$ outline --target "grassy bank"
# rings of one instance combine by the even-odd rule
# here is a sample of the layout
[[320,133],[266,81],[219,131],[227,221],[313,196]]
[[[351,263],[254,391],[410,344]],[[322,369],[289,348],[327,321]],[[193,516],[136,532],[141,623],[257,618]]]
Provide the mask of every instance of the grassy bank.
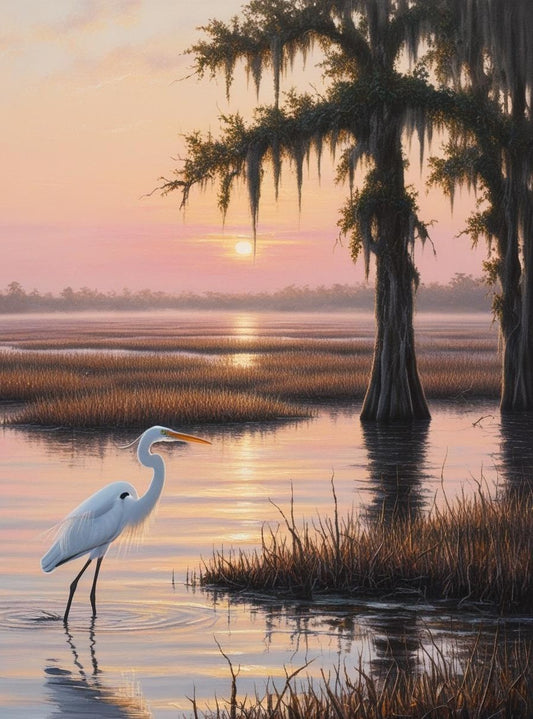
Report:
[[[0,400],[26,403],[26,407],[13,418],[16,423],[73,426],[145,426],[153,420],[198,423],[210,422],[255,421],[307,416],[309,403],[322,401],[361,400],[366,389],[372,360],[372,344],[368,340],[284,339],[274,338],[166,337],[130,338],[91,336],[76,339],[52,337],[20,342],[24,349],[0,353]],[[445,336],[422,339],[419,348],[419,366],[427,396],[431,398],[462,399],[472,397],[498,398],[500,388],[500,364],[493,337],[464,335],[452,339]]]
[[446,600],[462,605],[481,605],[503,612],[531,613],[533,609],[533,500],[532,496],[506,497],[492,502],[480,493],[470,497],[461,497],[441,511],[435,506],[428,514],[366,525],[355,513],[341,519],[335,510],[333,519],[318,518],[310,525],[306,523],[299,527],[295,523],[292,508],[288,516],[281,511],[286,530],[264,531],[261,549],[254,552],[216,550],[210,561],[206,562],[199,578],[200,585],[242,592],[257,592],[311,598],[316,595],[328,593],[377,598],[399,597],[409,601]]

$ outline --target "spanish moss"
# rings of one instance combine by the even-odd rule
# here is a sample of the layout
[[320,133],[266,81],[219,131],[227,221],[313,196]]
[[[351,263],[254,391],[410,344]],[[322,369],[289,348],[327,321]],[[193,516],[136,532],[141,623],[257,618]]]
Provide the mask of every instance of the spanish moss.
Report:
[[[219,207],[226,213],[235,176],[246,181],[255,244],[257,235],[264,163],[271,163],[277,197],[284,164],[292,168],[301,208],[304,163],[316,155],[319,176],[324,145],[329,147],[340,183],[346,184],[348,195],[340,209],[339,228],[350,240],[353,259],[363,257],[367,274],[372,263],[376,270],[376,341],[373,367],[362,415],[367,419],[383,421],[429,417],[417,370],[413,326],[414,299],[419,277],[414,261],[415,245],[428,239],[427,224],[419,217],[415,194],[405,186],[404,170],[411,137],[419,142],[421,168],[434,131],[446,125],[450,139],[447,157],[433,160],[433,181],[442,181],[452,201],[456,185],[465,182],[493,202],[497,196],[509,199],[506,207],[489,215],[473,214],[470,228],[495,240],[499,255],[492,270],[503,286],[516,288],[509,326],[521,324],[520,357],[515,360],[517,378],[507,385],[533,407],[533,380],[526,354],[533,355],[533,340],[524,329],[526,321],[533,327],[533,251],[529,249],[533,214],[531,210],[531,69],[532,65],[531,34],[533,12],[527,0],[518,0],[511,10],[503,0],[251,0],[229,24],[214,20],[203,28],[206,38],[191,47],[196,74],[223,72],[229,94],[237,65],[242,62],[257,91],[268,75],[273,81],[274,105],[260,108],[248,123],[237,116],[225,117],[220,140],[197,138],[189,144],[185,165],[160,188],[165,192],[178,189],[186,202],[194,185],[219,184]],[[304,65],[311,51],[324,70],[324,90],[303,95],[293,90],[282,97],[281,80],[300,58]],[[435,87],[430,81],[430,68],[443,87]],[[512,107],[513,127],[507,121],[506,106]],[[406,57],[412,69],[405,69]]]
[[457,95],[454,117],[450,119],[450,142],[445,148],[445,157],[432,159],[432,180],[441,184],[453,203],[455,187],[463,185],[476,190],[484,203],[468,220],[466,229],[475,243],[483,236],[487,241],[488,259],[485,265],[487,277],[494,287],[494,311],[500,323],[503,349],[503,380],[501,406],[503,413],[533,409],[533,257],[533,126],[531,112],[533,80],[533,53],[530,40],[533,34],[533,5],[527,0],[518,0],[512,3],[501,0],[449,0],[448,19],[435,44],[434,65],[441,79],[452,83]]

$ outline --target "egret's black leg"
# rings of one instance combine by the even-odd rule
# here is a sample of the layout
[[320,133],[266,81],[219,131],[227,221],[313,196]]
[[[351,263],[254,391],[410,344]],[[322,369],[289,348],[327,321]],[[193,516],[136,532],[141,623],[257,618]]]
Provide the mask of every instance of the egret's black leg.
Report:
[[70,585],[70,592],[64,615],[63,621],[66,625],[70,609],[73,598],[75,592],[79,581],[81,577],[91,562],[93,560],[88,559],[86,563]]
[[103,556],[98,558],[95,571],[93,583],[90,595],[90,599],[93,613],[93,617],[96,617],[96,586],[101,564],[103,560]]

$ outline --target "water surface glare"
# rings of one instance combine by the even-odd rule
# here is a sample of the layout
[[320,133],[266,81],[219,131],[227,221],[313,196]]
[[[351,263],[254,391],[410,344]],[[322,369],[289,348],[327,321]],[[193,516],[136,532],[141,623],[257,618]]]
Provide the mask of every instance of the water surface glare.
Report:
[[[312,660],[302,676],[319,677],[322,670],[363,665],[374,671],[386,671],[393,663],[416,670],[435,650],[434,641],[446,652],[453,637],[468,645],[480,630],[489,642],[498,628],[498,619],[426,606],[329,598],[312,603],[229,599],[186,587],[187,572],[196,570],[214,548],[253,548],[259,545],[262,524],[282,522],[276,505],[287,511],[293,491],[296,521],[333,515],[332,478],[342,515],[356,508],[366,518],[395,511],[424,512],[434,503],[477,491],[481,482],[489,492],[520,492],[533,464],[530,417],[502,421],[495,402],[456,404],[432,402],[432,422],[390,428],[361,427],[357,405],[319,406],[315,419],[277,424],[218,427],[178,427],[183,431],[207,437],[213,445],[161,445],[167,468],[167,482],[155,519],[140,547],[115,546],[103,563],[99,584],[97,619],[91,620],[88,594],[93,576],[83,577],[74,601],[68,631],[61,620],[70,583],[83,560],[63,566],[50,575],[41,574],[39,560],[51,538],[45,532],[83,499],[107,483],[121,478],[133,482],[141,493],[149,483],[150,472],[137,464],[134,448],[118,449],[138,434],[3,427],[0,433],[0,539],[2,543],[0,602],[0,708],[9,719],[77,717],[81,700],[85,717],[180,717],[191,712],[190,696],[211,703],[230,694],[229,668],[216,643],[241,669],[237,684],[242,694],[261,694],[269,677],[283,685],[286,671]],[[529,619],[509,621],[507,632],[533,632]],[[328,323],[330,333],[341,336],[347,327]],[[254,322],[242,321],[240,327],[251,333]]]

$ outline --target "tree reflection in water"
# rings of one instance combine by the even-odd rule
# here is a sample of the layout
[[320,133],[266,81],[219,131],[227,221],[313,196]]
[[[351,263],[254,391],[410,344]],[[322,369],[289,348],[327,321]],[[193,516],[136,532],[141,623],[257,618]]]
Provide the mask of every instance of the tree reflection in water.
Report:
[[363,512],[368,520],[389,523],[394,520],[413,518],[419,514],[424,504],[424,481],[429,476],[426,467],[426,457],[429,426],[429,421],[417,421],[406,423],[362,423],[362,435],[368,455],[368,472],[370,479],[370,487],[375,496]]
[[500,463],[499,469],[506,481],[506,490],[508,494],[521,496],[532,493],[533,487],[533,413],[529,412],[514,414],[502,414],[500,429],[500,453],[499,457]]
[[[427,466],[427,447],[430,421],[414,421],[406,423],[362,423],[362,435],[368,458],[367,469],[373,496],[369,504],[362,510],[362,517],[371,522],[390,524],[395,521],[416,519],[425,505],[424,484],[429,477]],[[369,614],[364,620],[369,629],[375,653],[370,662],[373,675],[377,678],[394,677],[400,673],[408,675],[420,669],[420,651],[422,640],[420,634],[419,618],[416,612],[403,610],[394,605],[389,608],[384,605],[379,612]]]
[[370,661],[370,666],[374,677],[382,679],[386,677],[393,678],[400,673],[407,675],[420,670],[421,666],[419,653],[422,641],[420,634],[419,618],[415,612],[404,612],[396,608],[389,611],[384,610],[367,621],[372,633],[375,655]]
[[53,660],[45,667],[46,685],[50,703],[56,706],[47,717],[51,719],[66,719],[74,716],[84,719],[149,719],[153,716],[148,709],[138,688],[131,682],[124,681],[121,685],[114,687],[108,685],[101,679],[102,673],[98,666],[96,651],[95,624],[93,619],[89,633],[89,651],[91,667],[89,671],[85,669],[72,634],[67,627],[65,631],[67,642],[73,655],[74,670],[62,668]]

